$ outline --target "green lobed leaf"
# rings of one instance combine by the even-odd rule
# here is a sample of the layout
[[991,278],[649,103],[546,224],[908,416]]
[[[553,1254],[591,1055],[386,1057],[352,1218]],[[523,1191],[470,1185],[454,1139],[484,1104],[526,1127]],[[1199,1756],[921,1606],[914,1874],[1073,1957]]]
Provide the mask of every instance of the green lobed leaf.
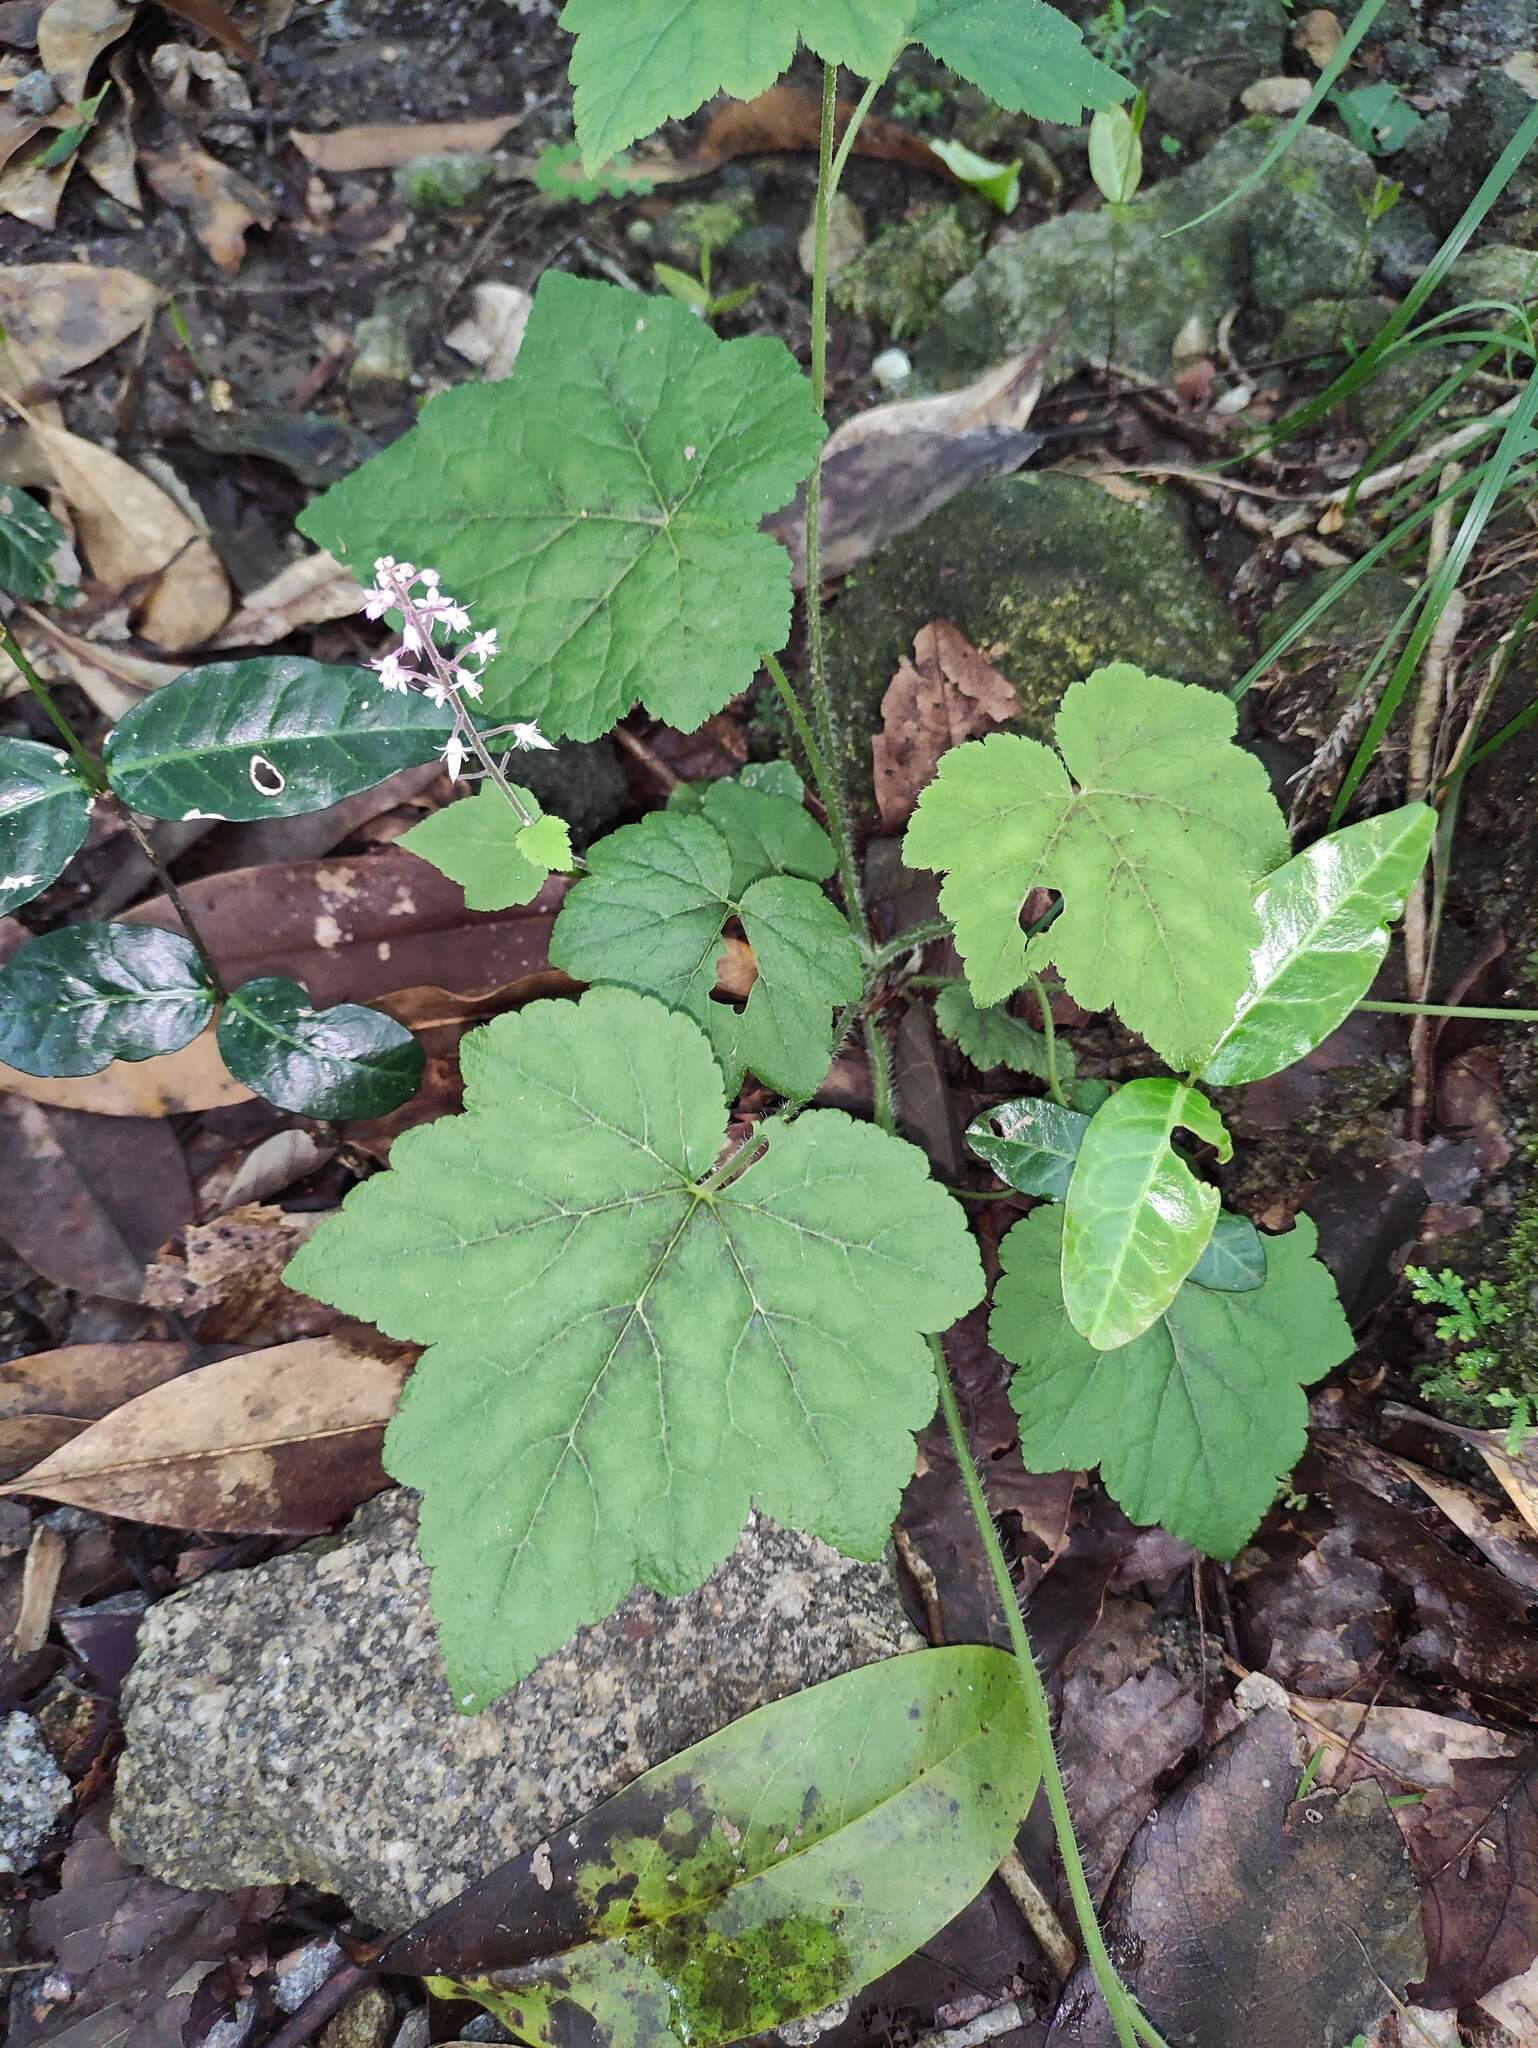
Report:
[[761,1154],[723,1186],[701,1186],[722,1148],[727,1103],[709,1043],[693,1021],[629,990],[604,988],[571,1002],[538,1001],[467,1036],[462,1049],[467,1112],[397,1138],[388,1169],[354,1191],[289,1265],[287,1283],[428,1346],[386,1440],[387,1469],[424,1494],[420,1537],[455,1698],[467,1710],[505,1690],[582,1623],[605,1617],[638,1580],[671,1595],[699,1584],[734,1544],[753,1505],[858,1557],[879,1555],[935,1394],[924,1332],[940,1332],[981,1297],[981,1267],[959,1207],[932,1184],[917,1149],[836,1112],[814,1112],[773,1130]]
[[57,564],[67,544],[66,533],[37,499],[15,486],[0,484],[0,592],[26,601],[55,603],[68,593],[59,576]]
[[[526,840],[527,829],[494,784],[484,781],[473,795],[455,801],[425,818],[402,836],[400,844],[463,887],[467,907],[479,912],[494,911],[532,902],[556,864],[544,862],[543,851],[561,851],[559,843],[545,849],[538,839]],[[526,789],[513,784],[526,807],[539,823],[547,822],[537,799]],[[564,840],[565,859],[570,862],[569,833]],[[548,822],[566,832],[564,821],[551,818]]]
[[[704,798],[711,815],[724,817],[731,838],[703,816],[669,809],[610,835],[588,851],[588,874],[569,891],[551,936],[550,962],[580,981],[619,984],[655,996],[691,1016],[707,1031],[733,1094],[747,1068],[776,1091],[798,1098],[813,1093],[827,1072],[832,1050],[832,1008],[858,998],[863,985],[860,958],[847,924],[812,879],[764,870],[774,855],[822,866],[823,850],[799,831],[774,843],[763,828],[763,815],[791,811],[825,847],[820,829],[784,799],[719,784],[722,799]],[[759,972],[742,1011],[712,999],[727,919],[738,918]],[[739,829],[746,809],[760,828],[751,833]]]
[[1051,122],[1077,127],[1083,108],[1099,109],[1132,97],[1133,86],[1091,53],[1077,24],[1044,0],[919,0],[910,33],[946,66],[982,90],[998,106]]
[[452,727],[452,714],[417,693],[388,692],[370,669],[326,665],[294,655],[214,663],[179,677],[130,709],[107,737],[102,755],[113,789],[132,809],[165,820],[212,817],[242,822],[321,811],[407,767],[436,759]]
[[59,875],[82,844],[88,831],[93,792],[62,750],[42,743],[0,737],[0,915],[28,902]]
[[1249,1218],[1220,1209],[1210,1239],[1187,1278],[1193,1284],[1225,1292],[1242,1292],[1261,1286],[1266,1276],[1265,1243]]
[[822,882],[834,874],[835,857],[829,836],[803,808],[798,777],[794,791],[746,780],[746,770],[740,779],[681,785],[669,795],[667,809],[677,814],[704,817],[725,839],[732,853],[731,891],[738,893],[759,877],[779,872]]
[[346,1120],[384,1116],[411,1098],[420,1086],[426,1060],[422,1045],[406,1027],[378,1010],[347,1002],[318,1012],[299,983],[278,976],[251,980],[229,994],[218,1026],[218,1048],[232,1075],[276,1107],[319,1118]]
[[852,1994],[920,1947],[974,1897],[1009,1850],[1040,1779],[1017,1676],[1005,1652],[974,1646],[927,1650],[876,1662],[753,1711],[644,1776],[538,1848],[503,1867],[390,1948],[388,1970],[436,1976],[440,1996],[456,1981],[533,2048],[568,2048],[576,2032],[609,2048],[651,2048],[676,2039],[707,2048],[782,2026]]
[[[964,982],[953,982],[940,991],[935,1000],[935,1019],[940,1030],[981,1072],[1003,1066],[1047,1080],[1050,1070],[1044,1034],[1011,1013],[1006,1005],[978,1006]],[[1059,1041],[1054,1050],[1060,1082],[1073,1078],[1075,1063],[1071,1050]]]
[[[1205,1049],[1231,1017],[1258,931],[1253,885],[1288,855],[1285,827],[1260,762],[1234,745],[1235,706],[1213,693],[1115,663],[1066,691],[1055,722],[1060,755],[1028,737],[998,734],[951,749],[921,796],[903,845],[908,866],[947,871],[940,905],[952,919],[974,998],[983,1005],[1001,1002],[1032,972],[1054,963],[1070,995],[1089,1011],[1112,1007],[1172,1065],[1185,1066]],[[1038,886],[1062,892],[1062,914],[1028,941],[1019,924],[1024,900]]]
[[1097,1350],[1112,1350],[1131,1342],[1164,1312],[1212,1237],[1220,1203],[1218,1189],[1200,1182],[1172,1147],[1173,1134],[1183,1127],[1217,1148],[1221,1160],[1232,1157],[1232,1142],[1214,1106],[1192,1086],[1169,1079],[1141,1079],[1123,1085],[1093,1117],[1081,1143],[1066,1199],[1062,1257],[1063,1298],[1070,1322]]
[[1187,1283],[1161,1318],[1133,1342],[1115,1351],[1099,1352],[1073,1329],[1063,1308],[1060,1283],[1062,1210],[1042,1207],[1014,1227],[1000,1246],[1004,1272],[995,1291],[989,1341],[1018,1370],[1009,1394],[1021,1422],[1021,1455],[1029,1471],[1042,1472],[1100,1465],[1106,1486],[1134,1522],[1157,1523],[1217,1559],[1232,1558],[1259,1525],[1282,1478],[1305,1448],[1307,1407],[1302,1390],[1349,1357],[1354,1343],[1330,1274],[1313,1256],[1318,1234],[1305,1216],[1285,1235],[1265,1239],[1265,1285],[1247,1292],[1219,1292]]
[[1212,1085],[1234,1085],[1262,1079],[1296,1062],[1333,1031],[1368,991],[1389,946],[1389,932],[1427,858],[1438,815],[1426,804],[1414,803],[1325,836],[1267,876],[1255,899],[1261,933],[1251,955],[1248,978],[1225,1028],[1197,1064],[1200,1078]]
[[991,1166],[997,1176],[1019,1192],[1056,1201],[1066,1197],[1077,1157],[1092,1117],[1044,1098],[1026,1098],[996,1105],[972,1122],[964,1135],[973,1152]]
[[690,731],[751,681],[763,652],[783,646],[790,620],[790,560],[758,523],[787,503],[812,466],[825,433],[804,378],[783,344],[762,336],[724,342],[678,304],[548,271],[540,282],[516,369],[508,379],[446,391],[428,402],[416,427],[309,506],[298,522],[309,537],[363,574],[378,554],[398,554],[439,570],[443,587],[501,633],[502,651],[483,671],[487,717],[537,720],[549,734],[591,739],[613,727],[639,697],[656,717]]
[[214,997],[196,948],[181,934],[127,924],[89,924],[61,928],[25,943],[0,969],[0,1061],[21,1072],[44,1077],[79,1077],[100,1072],[115,1060],[137,1062],[180,1049],[198,1035],[213,1015]]

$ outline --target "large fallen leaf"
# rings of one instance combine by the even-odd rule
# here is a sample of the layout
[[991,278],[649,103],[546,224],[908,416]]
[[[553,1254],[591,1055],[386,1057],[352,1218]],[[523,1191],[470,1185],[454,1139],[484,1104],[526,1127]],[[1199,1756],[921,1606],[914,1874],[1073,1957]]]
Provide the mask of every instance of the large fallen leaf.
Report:
[[1477,1452],[1529,1528],[1538,1536],[1538,1434],[1528,1430],[1519,1445],[1514,1445],[1508,1432],[1501,1430],[1476,1430],[1456,1425],[1416,1410],[1401,1409],[1395,1404],[1385,1404],[1384,1419],[1405,1419],[1458,1439]]
[[[1058,337],[1057,328],[1034,350],[1015,355],[962,390],[873,408],[843,423],[828,440],[822,458],[821,568],[824,579],[842,576],[891,540],[913,528],[969,485],[1017,470],[1041,444],[1041,436],[1024,431],[1041,391],[1043,367]],[[804,585],[805,486],[789,507],[765,520],[764,527],[791,553],[793,585]]]
[[245,598],[210,644],[212,650],[267,647],[304,627],[353,616],[363,609],[364,593],[354,576],[331,556],[319,551],[289,566]]
[[127,595],[135,608],[139,633],[151,645],[173,652],[204,644],[224,623],[232,607],[229,581],[212,547],[167,492],[121,458],[77,436],[34,420],[32,428],[70,505],[91,572],[110,596]]
[[77,1436],[88,1425],[124,1402],[178,1375],[189,1360],[189,1346],[179,1343],[87,1343],[29,1356],[0,1367],[0,1480],[11,1479]]
[[[1388,1795],[1453,1784],[1453,1763],[1464,1760],[1516,1757],[1521,1747],[1520,1739],[1472,1722],[1416,1708],[1368,1705],[1354,1700],[1321,1700],[1295,1696],[1291,1702],[1309,1748],[1320,1748],[1313,1781],[1323,1786],[1344,1785],[1364,1775],[1381,1775]],[[1320,1731],[1329,1731],[1338,1739],[1319,1743]]]
[[[1155,2027],[1185,2048],[1291,2048],[1345,2043],[1372,2025],[1388,2002],[1383,1986],[1401,2000],[1424,1959],[1417,1900],[1396,1823],[1376,1785],[1357,1785],[1341,1797],[1321,1791],[1296,1804],[1292,1797],[1301,1777],[1290,1716],[1275,1708],[1263,1711],[1220,1747],[1135,1836],[1106,1902],[1107,1935],[1126,1981]],[[1116,2033],[1087,1968],[1081,1965],[1063,1995],[1047,2048],[1113,2048]]]
[[872,738],[874,788],[883,826],[893,832],[905,824],[921,791],[933,777],[941,756],[952,746],[1017,719],[1021,711],[1013,688],[951,622],[938,620],[918,631],[911,663],[905,659],[881,701],[882,730]]
[[0,1148],[6,1164],[0,1176],[0,1233],[44,1278],[83,1294],[137,1302],[143,1290],[146,1263],[158,1247],[189,1220],[193,1207],[191,1184],[179,1144],[167,1124],[141,1121],[107,1123],[63,1109],[52,1109],[11,1094],[0,1097]]
[[210,1028],[179,1051],[139,1063],[115,1062],[95,1075],[77,1078],[48,1078],[25,1075],[0,1063],[0,1089],[35,1103],[117,1118],[156,1118],[191,1111],[207,1111],[251,1100],[251,1091],[233,1079],[219,1054],[214,1032]]
[[184,1529],[237,1532],[312,1533],[329,1527],[386,1484],[377,1454],[409,1365],[406,1354],[377,1355],[333,1337],[304,1340],[206,1365],[139,1396],[92,1426],[0,1492],[31,1494],[146,1523]]
[[160,155],[142,154],[141,160],[148,183],[160,199],[186,214],[196,237],[220,270],[233,277],[244,259],[247,232],[253,227],[271,228],[276,215],[268,196],[234,169],[183,138]]
[[153,283],[124,268],[75,263],[41,263],[0,269],[0,319],[7,333],[23,346],[40,374],[51,382],[96,359],[143,326],[158,306],[162,294]]
[[1432,1500],[1464,1536],[1528,1598],[1538,1599],[1538,1543],[1520,1516],[1459,1481],[1407,1459],[1394,1457],[1391,1462]]
[[1436,2009],[1462,2008],[1531,1965],[1538,1950],[1538,1762],[1530,1748],[1515,1760],[1453,1760],[1450,1784],[1433,1787],[1418,1804],[1400,1809],[1400,1820],[1420,1885],[1428,1958],[1424,1981],[1415,1990],[1416,2001]]
[[[119,718],[147,695],[185,672],[185,664],[151,660],[115,643],[88,640],[63,628],[56,619],[22,605],[13,624],[18,640],[45,680],[66,680],[75,684],[110,721]],[[21,687],[20,679],[4,655],[0,655],[0,695],[6,694],[8,686]]]
[[36,42],[40,67],[50,74],[61,102],[72,105],[85,97],[89,75],[97,57],[125,34],[135,19],[135,8],[118,4],[118,0],[51,0],[38,21]]
[[464,121],[433,123],[381,123],[342,128],[320,133],[290,130],[288,139],[314,169],[335,174],[391,168],[416,161],[425,156],[452,153],[482,153],[494,150],[506,134],[525,117],[519,113]]
[[637,2045],[676,2038],[708,2048],[783,2025],[848,1997],[932,1938],[980,1889],[1008,1851],[1040,1777],[1017,1680],[1004,1653],[990,1647],[939,1648],[880,1661],[756,1710],[646,1774],[570,1828],[492,1874],[388,1950],[384,1968],[470,1979],[469,1992],[535,2048],[556,2048],[574,2037]]

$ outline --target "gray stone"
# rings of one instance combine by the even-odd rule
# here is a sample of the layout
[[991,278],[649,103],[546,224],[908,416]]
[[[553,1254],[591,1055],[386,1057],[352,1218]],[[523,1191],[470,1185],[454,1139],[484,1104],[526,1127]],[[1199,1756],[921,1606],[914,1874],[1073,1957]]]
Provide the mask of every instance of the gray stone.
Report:
[[1246,85],[1281,71],[1287,32],[1287,16],[1279,0],[1181,0],[1181,5],[1158,9],[1148,7],[1138,19],[1138,64],[1194,75],[1206,84],[1235,97]]
[[[1168,377],[1174,340],[1194,313],[1212,329],[1235,299],[1248,295],[1261,310],[1280,314],[1301,299],[1337,295],[1352,288],[1363,251],[1364,202],[1374,186],[1375,168],[1368,157],[1328,130],[1307,128],[1257,187],[1196,228],[1185,226],[1235,190],[1272,144],[1277,123],[1257,117],[1229,131],[1197,165],[1158,184],[1127,208],[1066,212],[1019,236],[999,238],[976,269],[947,293],[913,353],[918,371],[939,382],[960,382],[1016,351],[1041,345],[1065,312],[1068,322],[1052,348],[1047,382],[1108,356],[1148,376]],[[1380,227],[1361,274],[1369,276]]]
[[41,1855],[71,1799],[69,1782],[48,1751],[36,1722],[27,1714],[14,1712],[0,1722],[0,1872],[20,1874],[31,1869]]
[[413,1498],[398,1491],[369,1504],[334,1545],[310,1547],[249,1570],[213,1575],[149,1610],[123,1696],[126,1751],[119,1770],[112,1826],[122,1854],[186,1888],[300,1881],[337,1893],[375,1924],[398,1930],[592,1807],[643,1772],[760,1704],[915,1644],[889,1567],[845,1560],[818,1542],[755,1519],[730,1557],[699,1590],[676,1601],[638,1590],[606,1622],[581,1630],[513,1692],[475,1718],[453,1711],[427,1604],[427,1572],[416,1553]]
[[546,810],[556,813],[570,826],[574,844],[580,849],[613,825],[630,804],[629,786],[616,744],[607,737],[591,742],[561,741],[551,750],[527,750],[510,756],[510,773],[516,782],[531,791]]
[[59,94],[47,70],[38,69],[21,78],[12,89],[10,96],[10,108],[14,114],[39,118],[53,111],[59,103]]
[[1538,250],[1502,243],[1492,243],[1461,256],[1449,269],[1442,296],[1451,303],[1495,300],[1507,304],[1529,306],[1538,298]]
[[848,748],[847,771],[860,803],[870,803],[870,735],[879,728],[881,697],[920,627],[937,617],[950,620],[995,663],[1017,691],[1024,731],[1046,739],[1064,689],[1102,663],[1122,658],[1184,681],[1220,688],[1238,677],[1246,648],[1191,542],[1179,499],[1154,487],[1128,502],[1088,479],[1064,474],[1027,473],[982,484],[966,491],[850,576],[829,615],[829,670],[836,679]]

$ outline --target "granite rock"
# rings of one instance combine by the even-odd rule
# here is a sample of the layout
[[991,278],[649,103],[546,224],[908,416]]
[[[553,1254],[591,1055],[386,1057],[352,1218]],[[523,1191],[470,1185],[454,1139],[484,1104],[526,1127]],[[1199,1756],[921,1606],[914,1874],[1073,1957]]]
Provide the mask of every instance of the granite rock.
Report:
[[730,1556],[699,1590],[675,1601],[638,1589],[606,1622],[582,1629],[512,1693],[476,1717],[459,1717],[451,1704],[427,1602],[427,1572],[416,1552],[414,1498],[398,1491],[367,1505],[338,1542],[311,1546],[252,1569],[210,1576],[149,1610],[123,1696],[126,1749],[117,1782],[113,1829],[121,1852],[168,1882],[195,1888],[300,1880],[340,1895],[363,1916],[390,1931],[404,1927],[660,1762],[760,1704],[918,1644],[904,1617],[890,1567],[851,1562],[814,1540],[755,1518]]
[[21,1874],[31,1869],[47,1844],[71,1798],[70,1785],[46,1747],[35,1720],[17,1711],[0,1720],[0,1872]]

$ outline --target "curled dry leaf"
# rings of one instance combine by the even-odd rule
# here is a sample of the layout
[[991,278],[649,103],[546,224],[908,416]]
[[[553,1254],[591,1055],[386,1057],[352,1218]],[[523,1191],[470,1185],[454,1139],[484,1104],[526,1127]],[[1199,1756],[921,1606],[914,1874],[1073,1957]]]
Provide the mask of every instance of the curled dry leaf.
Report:
[[132,127],[132,102],[114,61],[114,74],[119,88],[98,116],[78,155],[82,169],[98,188],[131,212],[142,213],[144,207],[137,176],[138,153]]
[[247,232],[254,226],[270,228],[276,215],[268,197],[238,172],[185,140],[179,140],[164,154],[142,156],[144,174],[157,197],[186,214],[197,238],[222,273],[234,276],[244,259]]
[[118,0],[51,0],[37,22],[37,48],[40,66],[50,74],[62,103],[75,104],[85,97],[89,76],[97,58],[124,35],[135,19],[135,8],[118,4]]
[[379,1445],[410,1365],[411,1353],[396,1348],[380,1356],[335,1336],[307,1339],[203,1366],[128,1402],[0,1491],[36,1495],[146,1523],[183,1529],[234,1532],[313,1533],[328,1528],[388,1483],[379,1462]]
[[320,1221],[317,1214],[290,1214],[277,1207],[253,1203],[207,1222],[187,1226],[179,1248],[169,1246],[146,1274],[143,1295],[146,1304],[199,1319],[199,1336],[205,1341],[268,1343],[325,1334],[336,1328],[337,1315],[308,1297],[291,1292],[282,1282],[283,1269]]
[[301,628],[355,615],[362,609],[365,593],[354,577],[329,554],[319,551],[290,565],[245,598],[210,645],[211,649],[267,647]]
[[371,124],[318,133],[290,130],[289,139],[305,159],[318,170],[335,174],[391,168],[418,160],[424,156],[458,152],[481,153],[495,149],[507,133],[524,118],[519,113],[467,121],[417,124]]
[[162,296],[156,286],[125,268],[77,263],[41,263],[14,266],[0,271],[0,320],[9,336],[22,347],[39,375],[53,382],[101,356],[143,326],[152,315]]
[[965,740],[1006,725],[1021,714],[1013,687],[949,621],[937,620],[919,630],[912,661],[904,660],[882,700],[882,730],[872,740],[874,787],[883,826],[893,832],[905,825],[922,790],[934,776],[941,754]]
[[1519,1515],[1503,1510],[1497,1503],[1460,1482],[1396,1455],[1391,1461],[1438,1506],[1452,1524],[1518,1589],[1530,1598],[1538,1599],[1538,1541]]
[[219,1195],[215,1206],[218,1214],[225,1215],[280,1192],[304,1178],[334,1157],[337,1147],[304,1128],[290,1128],[273,1133],[243,1159]]
[[[45,681],[68,680],[81,689],[107,718],[116,721],[151,691],[185,673],[185,664],[160,662],[136,655],[120,644],[107,641],[91,641],[66,629],[54,618],[21,605],[12,623],[17,638]],[[7,659],[0,653],[0,697],[25,686]]]
[[79,437],[34,419],[31,427],[69,503],[92,576],[112,595],[127,595],[137,608],[137,629],[150,644],[175,652],[202,645],[223,625],[231,609],[231,587],[216,554],[188,516],[163,489],[119,457]]

